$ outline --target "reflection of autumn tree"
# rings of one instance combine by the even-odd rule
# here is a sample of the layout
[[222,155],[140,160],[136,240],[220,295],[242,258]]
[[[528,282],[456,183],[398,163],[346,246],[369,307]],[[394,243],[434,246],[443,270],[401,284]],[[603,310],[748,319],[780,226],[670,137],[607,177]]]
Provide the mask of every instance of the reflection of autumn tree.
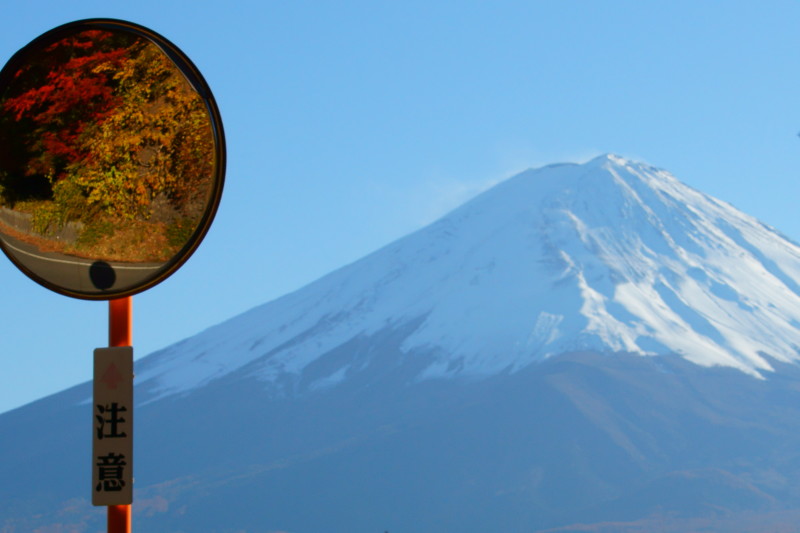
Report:
[[50,192],[48,185],[63,178],[66,166],[88,156],[81,151],[76,141],[88,125],[102,120],[116,104],[113,81],[107,71],[95,71],[99,65],[120,66],[130,40],[104,31],[86,31],[51,44],[44,51],[21,68],[16,74],[1,109],[4,135],[4,145],[14,148],[2,153],[3,166],[7,174],[3,189],[7,200],[14,201],[31,196],[45,196]]
[[[175,212],[185,217],[199,218],[206,199],[204,193],[212,174],[210,155],[213,151],[213,142],[204,103],[161,51],[151,44],[138,44],[130,57],[120,68],[111,63],[99,65],[96,71],[111,70],[120,102],[108,116],[85,130],[78,141],[81,150],[93,156],[78,160],[68,167],[70,177],[87,195],[87,204],[100,207],[106,212],[125,218],[151,218],[152,204],[156,198],[166,199]],[[203,204],[198,212],[192,207],[199,202]]]
[[[204,101],[196,94],[168,57],[157,46],[131,35],[92,30],[59,40],[19,71],[0,103],[0,160],[0,204],[29,203],[35,229],[43,233],[72,220],[82,220],[88,227],[79,245],[96,245],[101,240],[109,241],[113,233],[126,234],[134,241],[145,231],[153,246],[163,248],[149,256],[169,256],[169,249],[181,246],[199,223],[212,185],[214,141]],[[126,252],[117,250],[114,254],[122,259]]]

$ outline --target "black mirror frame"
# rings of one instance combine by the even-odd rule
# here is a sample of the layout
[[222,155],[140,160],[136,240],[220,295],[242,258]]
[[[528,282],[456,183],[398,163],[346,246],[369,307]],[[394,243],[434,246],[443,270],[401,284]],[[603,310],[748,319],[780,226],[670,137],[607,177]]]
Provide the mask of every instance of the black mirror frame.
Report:
[[226,148],[221,116],[208,84],[192,61],[175,45],[159,34],[143,26],[123,20],[98,18],[74,21],[54,28],[40,35],[14,54],[0,71],[0,92],[4,89],[17,71],[26,64],[26,60],[32,50],[38,50],[61,39],[80,32],[90,30],[122,31],[147,39],[165,53],[203,100],[208,111],[214,142],[214,155],[213,186],[206,209],[197,227],[187,243],[152,276],[129,288],[95,293],[81,292],[64,288],[41,277],[20,263],[0,239],[0,248],[16,267],[37,283],[57,293],[78,299],[102,301],[127,297],[144,291],[163,281],[184,264],[197,248],[207,233],[218,209],[223,189],[226,166]]

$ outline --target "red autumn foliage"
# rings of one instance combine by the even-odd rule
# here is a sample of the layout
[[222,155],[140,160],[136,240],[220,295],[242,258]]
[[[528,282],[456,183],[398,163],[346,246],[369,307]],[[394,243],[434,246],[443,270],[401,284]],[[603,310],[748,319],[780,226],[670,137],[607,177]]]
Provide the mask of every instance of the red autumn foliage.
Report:
[[11,114],[16,121],[27,120],[31,126],[30,137],[37,139],[39,158],[29,161],[25,172],[28,176],[37,174],[49,176],[54,181],[60,179],[66,166],[86,158],[89,154],[79,151],[78,139],[88,125],[100,123],[118,104],[108,69],[97,69],[101,65],[121,65],[128,51],[127,47],[115,42],[112,33],[94,30],[65,38],[51,45],[45,50],[47,54],[39,64],[30,63],[16,74],[17,79],[26,78],[38,81],[33,86],[6,100],[2,110]]

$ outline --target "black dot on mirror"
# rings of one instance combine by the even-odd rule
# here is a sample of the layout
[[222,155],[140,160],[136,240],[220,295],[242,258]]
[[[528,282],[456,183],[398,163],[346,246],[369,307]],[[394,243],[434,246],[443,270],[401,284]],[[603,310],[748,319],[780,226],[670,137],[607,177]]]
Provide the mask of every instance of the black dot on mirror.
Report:
[[95,287],[100,290],[106,290],[111,288],[114,284],[116,280],[116,274],[112,266],[105,262],[101,261],[96,261],[90,266],[89,273],[90,280]]

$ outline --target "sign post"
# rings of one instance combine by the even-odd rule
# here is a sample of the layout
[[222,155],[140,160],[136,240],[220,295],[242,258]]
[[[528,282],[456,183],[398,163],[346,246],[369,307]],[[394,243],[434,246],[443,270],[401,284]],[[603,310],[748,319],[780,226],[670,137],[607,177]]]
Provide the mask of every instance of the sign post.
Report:
[[207,83],[189,58],[171,42],[146,27],[116,19],[89,19],[68,23],[44,33],[14,54],[0,73],[0,153],[0,249],[24,274],[44,287],[73,298],[109,301],[109,347],[95,349],[92,426],[92,504],[108,508],[108,533],[130,533],[133,492],[133,387],[132,296],[165,280],[193,254],[211,225],[221,198],[225,169],[225,142],[220,114]]
[[109,300],[109,348],[95,350],[94,370],[93,469],[93,505],[108,506],[107,533],[131,533],[131,507],[133,491],[133,363],[132,334],[132,297]]

